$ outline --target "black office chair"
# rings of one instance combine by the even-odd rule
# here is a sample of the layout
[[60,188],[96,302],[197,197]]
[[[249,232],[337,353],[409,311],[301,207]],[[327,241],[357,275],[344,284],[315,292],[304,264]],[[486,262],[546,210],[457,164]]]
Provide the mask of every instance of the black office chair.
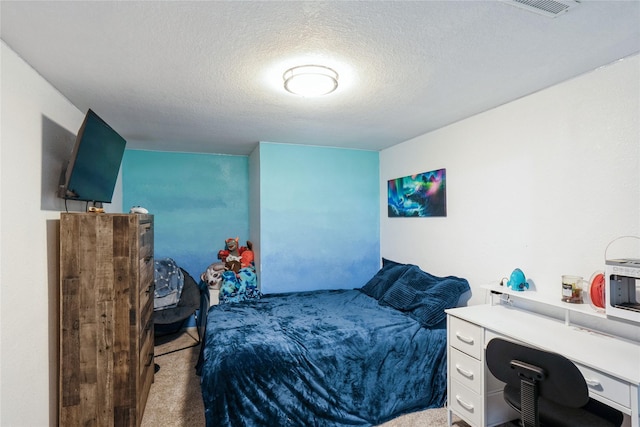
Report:
[[497,379],[506,383],[504,390],[504,400],[521,415],[520,421],[523,427],[620,427],[624,418],[622,413],[589,397],[587,385],[583,376],[573,362],[561,355],[528,347],[495,337],[488,344],[486,350],[486,360],[488,368]]
[[206,284],[197,284],[187,271],[181,268],[184,279],[184,284],[180,298],[177,306],[166,309],[154,311],[153,318],[155,327],[155,340],[157,345],[166,343],[181,333],[186,322],[193,316],[195,316],[197,338],[188,333],[192,340],[191,344],[154,355],[158,357],[200,345],[204,333],[204,329],[206,325],[206,318],[209,307],[209,292]]

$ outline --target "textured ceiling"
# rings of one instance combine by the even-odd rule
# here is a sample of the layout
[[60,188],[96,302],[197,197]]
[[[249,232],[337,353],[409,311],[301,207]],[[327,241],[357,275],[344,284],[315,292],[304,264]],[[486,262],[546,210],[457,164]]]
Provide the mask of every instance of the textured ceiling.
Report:
[[[82,111],[92,108],[127,140],[129,148],[247,155],[261,141],[380,150],[566,80],[640,51],[640,1],[582,1],[578,6],[552,19],[497,1],[335,1],[331,2],[177,1],[38,2],[0,1],[1,39]],[[338,70],[340,86],[337,91],[323,98],[300,98],[283,90],[282,73],[291,66],[317,62]]]

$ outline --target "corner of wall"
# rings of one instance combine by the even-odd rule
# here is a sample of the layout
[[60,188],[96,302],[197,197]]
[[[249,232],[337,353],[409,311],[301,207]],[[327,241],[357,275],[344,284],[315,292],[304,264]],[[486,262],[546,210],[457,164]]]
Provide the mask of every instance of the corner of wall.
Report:
[[261,207],[260,190],[260,148],[262,143],[259,143],[257,147],[253,150],[249,156],[249,239],[254,245],[254,260],[258,277],[260,277],[261,271],[261,235],[260,212]]

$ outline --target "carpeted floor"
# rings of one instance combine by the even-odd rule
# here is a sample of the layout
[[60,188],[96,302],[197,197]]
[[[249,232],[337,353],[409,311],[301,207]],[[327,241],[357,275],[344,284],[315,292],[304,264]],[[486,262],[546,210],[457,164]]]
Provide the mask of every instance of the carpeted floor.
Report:
[[[142,427],[174,426],[196,427],[205,425],[204,416],[204,408],[200,391],[199,377],[195,373],[195,366],[197,362],[200,346],[194,347],[161,356],[155,358],[155,363],[161,367],[155,375],[150,391],[142,421]],[[155,347],[155,353],[160,354],[195,342],[188,334],[198,337],[194,328],[174,340]]]
[[[155,374],[155,380],[151,387],[150,393],[142,421],[142,427],[155,427],[160,426],[185,427],[204,426],[204,409],[200,392],[199,378],[195,373],[195,366],[198,358],[199,346],[164,355],[156,358],[155,362],[160,366],[160,370]],[[447,427],[447,412],[445,408],[428,410],[404,415],[383,424],[379,427]],[[158,354],[192,343],[193,339],[186,334],[190,333],[195,337],[195,331],[189,331],[176,339],[157,346],[154,351]],[[467,423],[454,418],[454,427],[468,427]]]

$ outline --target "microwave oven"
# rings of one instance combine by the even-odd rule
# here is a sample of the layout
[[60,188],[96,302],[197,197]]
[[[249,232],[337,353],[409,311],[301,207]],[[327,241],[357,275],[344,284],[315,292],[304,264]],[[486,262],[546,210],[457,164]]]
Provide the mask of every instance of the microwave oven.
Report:
[[607,316],[625,319],[634,322],[640,323],[640,259],[616,259],[605,261],[605,299],[606,305],[605,312]]

